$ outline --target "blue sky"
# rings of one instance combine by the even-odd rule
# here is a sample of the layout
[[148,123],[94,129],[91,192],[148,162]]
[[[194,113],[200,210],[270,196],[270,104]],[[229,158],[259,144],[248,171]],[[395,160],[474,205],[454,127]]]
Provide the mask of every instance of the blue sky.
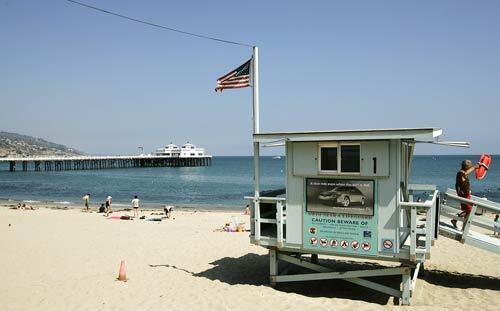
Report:
[[[428,146],[418,148],[417,153],[500,153],[500,56],[500,1],[490,1],[208,1],[110,0],[106,1],[80,0],[89,4],[171,27],[258,45],[260,49],[261,132],[278,131],[434,126],[444,128],[446,140],[470,140],[473,147],[469,150]],[[251,57],[251,49],[203,40],[157,29],[79,7],[62,0],[31,1],[25,0],[0,1],[0,129],[42,137],[95,154],[135,153],[139,145],[149,151],[172,141],[179,144],[188,141],[207,148],[214,155],[251,155],[251,88],[214,93],[215,79]]]

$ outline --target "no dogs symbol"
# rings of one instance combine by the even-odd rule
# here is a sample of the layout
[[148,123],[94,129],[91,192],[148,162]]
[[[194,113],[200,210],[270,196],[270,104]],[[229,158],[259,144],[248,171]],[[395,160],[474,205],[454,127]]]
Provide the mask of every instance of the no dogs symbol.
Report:
[[348,242],[346,240],[342,240],[341,242],[341,246],[344,250],[345,249],[348,247]]
[[359,242],[357,241],[352,241],[351,243],[351,247],[355,250],[357,250],[359,247]]
[[371,247],[369,242],[363,242],[361,246],[364,251],[369,251]]

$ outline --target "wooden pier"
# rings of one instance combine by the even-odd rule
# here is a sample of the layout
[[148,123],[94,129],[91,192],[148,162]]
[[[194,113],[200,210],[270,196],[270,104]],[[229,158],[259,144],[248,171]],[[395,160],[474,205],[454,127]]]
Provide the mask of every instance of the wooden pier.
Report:
[[14,157],[0,158],[0,163],[9,163],[9,170],[14,173],[17,168],[17,163],[21,164],[20,168],[24,171],[57,171],[80,170],[89,170],[119,168],[161,167],[187,167],[210,166],[212,161],[212,156],[194,157],[177,157],[146,155],[139,155],[135,156],[85,156],[63,157]]

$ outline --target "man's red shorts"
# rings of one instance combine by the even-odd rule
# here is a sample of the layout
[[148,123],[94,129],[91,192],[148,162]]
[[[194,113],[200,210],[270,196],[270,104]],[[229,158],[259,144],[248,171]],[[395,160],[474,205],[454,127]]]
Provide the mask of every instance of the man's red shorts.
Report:
[[[461,210],[467,213],[466,214],[466,215],[470,214],[471,210],[472,210],[472,206],[471,204],[461,203]],[[459,196],[467,199],[471,199],[471,195],[470,192],[466,194],[462,193],[460,193]]]

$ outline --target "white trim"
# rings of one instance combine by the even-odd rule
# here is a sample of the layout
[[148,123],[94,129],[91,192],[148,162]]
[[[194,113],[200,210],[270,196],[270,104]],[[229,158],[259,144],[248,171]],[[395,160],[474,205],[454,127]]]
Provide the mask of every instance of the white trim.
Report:
[[[319,143],[318,146],[318,159],[317,157],[318,165],[318,174],[328,174],[337,175],[339,172],[339,163],[340,165],[339,158],[339,143],[337,142],[330,142],[328,143]],[[335,148],[337,149],[336,154],[337,152],[337,170],[322,170],[321,167],[321,160],[322,156],[321,151],[322,148]]]
[[429,127],[430,128],[406,128],[384,129],[370,129],[348,130],[317,131],[301,132],[276,132],[253,134],[253,141],[265,142],[269,140],[286,139],[293,141],[346,141],[379,140],[405,139],[424,140],[431,140],[443,134],[442,129]]
[[443,130],[438,128],[439,129],[434,129],[433,132],[433,136],[434,138],[442,135],[443,134]]

